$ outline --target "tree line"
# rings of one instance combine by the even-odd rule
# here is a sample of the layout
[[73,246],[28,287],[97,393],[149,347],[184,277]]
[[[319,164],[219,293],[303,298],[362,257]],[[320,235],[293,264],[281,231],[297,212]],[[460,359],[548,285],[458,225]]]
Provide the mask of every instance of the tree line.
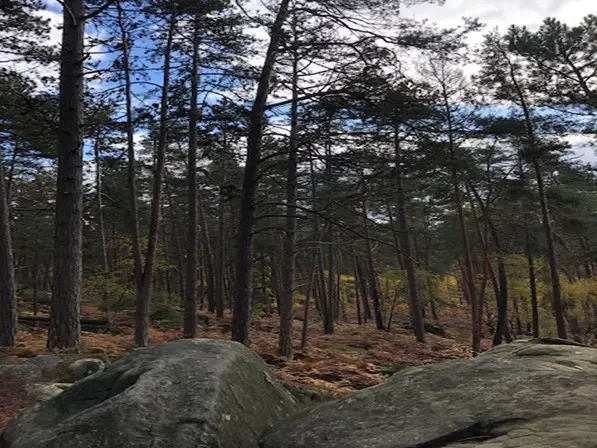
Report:
[[[49,315],[48,350],[79,348],[81,303],[94,303],[108,313],[135,309],[135,344],[148,345],[151,316],[159,305],[173,305],[182,311],[182,337],[197,336],[199,306],[220,318],[232,310],[232,340],[249,344],[251,315],[279,314],[279,354],[292,357],[295,320],[302,313],[302,347],[308,344],[308,322],[319,319],[326,334],[333,333],[336,322],[355,313],[359,323],[374,322],[379,331],[389,331],[396,313],[403,313],[418,342],[425,342],[426,319],[438,320],[453,304],[470,308],[472,352],[480,352],[482,337],[490,330],[494,345],[525,332],[586,340],[594,330],[597,317],[595,231],[595,174],[590,164],[574,159],[570,141],[589,145],[593,137],[597,90],[597,17],[589,15],[574,27],[548,17],[536,31],[514,24],[504,32],[484,30],[475,19],[449,30],[400,17],[400,2],[370,0],[280,1],[257,16],[237,1],[64,0],[61,45],[46,44],[51,24],[36,13],[45,7],[37,0],[3,4],[0,19],[0,77],[0,346],[16,344],[18,299],[35,313],[47,304]],[[468,35],[484,32],[482,44],[470,46]],[[43,67],[42,76],[22,67]]]

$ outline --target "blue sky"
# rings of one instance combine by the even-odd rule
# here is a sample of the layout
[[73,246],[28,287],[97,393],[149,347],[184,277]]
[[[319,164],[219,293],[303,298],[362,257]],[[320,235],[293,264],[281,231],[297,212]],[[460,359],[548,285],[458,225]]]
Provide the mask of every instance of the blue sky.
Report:
[[[570,24],[578,23],[586,14],[597,13],[597,2],[592,0],[470,0],[446,0],[443,6],[430,3],[423,3],[403,9],[402,13],[405,17],[434,22],[443,27],[449,27],[461,24],[463,17],[478,17],[482,23],[487,24],[486,30],[496,27],[503,31],[511,24],[527,25],[531,28],[538,27],[544,18],[551,16]],[[575,155],[588,162],[597,163],[595,152],[588,137],[577,135],[573,135],[566,138],[573,144]],[[60,31],[55,27],[60,24],[62,18],[61,5],[55,0],[45,0],[48,9],[41,14],[51,19],[54,26],[51,36],[51,40],[56,43],[60,41]],[[253,12],[259,11],[262,3],[258,0],[250,0],[247,9]],[[35,67],[39,71],[56,73],[57,67]],[[472,44],[480,41],[482,33],[477,33],[470,37]],[[266,36],[261,28],[254,31],[261,37]],[[159,75],[150,80],[160,83]],[[97,30],[88,29],[88,33],[93,33]]]

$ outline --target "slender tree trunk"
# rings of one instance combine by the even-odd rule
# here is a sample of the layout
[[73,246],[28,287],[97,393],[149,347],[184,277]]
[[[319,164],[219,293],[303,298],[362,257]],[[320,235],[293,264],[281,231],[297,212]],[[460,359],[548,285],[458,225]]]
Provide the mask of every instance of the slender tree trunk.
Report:
[[334,262],[333,228],[331,221],[328,225],[328,236],[327,240],[328,244],[327,249],[327,269],[328,273],[327,282],[327,299],[325,308],[327,313],[324,316],[324,334],[334,334],[334,307],[335,285]]
[[82,232],[83,210],[83,159],[84,83],[83,69],[84,57],[84,25],[85,4],[84,0],[65,0],[63,8],[63,18],[62,41],[60,61],[60,92],[59,96],[60,110],[58,148],[58,167],[56,201],[56,226],[54,256],[54,274],[53,289],[47,345],[49,350],[60,349],[78,349],[80,342],[80,304],[82,280]]
[[364,323],[366,324],[368,320],[372,318],[372,314],[369,303],[368,298],[368,294],[367,281],[365,276],[360,262],[358,258],[359,257],[355,257],[355,267],[358,278],[358,285],[360,289],[362,301],[363,301],[363,311]]
[[425,342],[425,332],[423,319],[421,313],[420,303],[414,266],[413,265],[412,253],[410,243],[410,235],[406,213],[406,203],[404,191],[404,184],[402,172],[402,159],[398,125],[396,125],[394,131],[395,155],[396,195],[398,209],[398,228],[400,240],[400,247],[403,261],[406,272],[409,291],[410,305],[410,312],[416,338],[418,342]]
[[271,288],[274,295],[275,300],[276,304],[276,311],[279,316],[280,314],[280,302],[281,292],[279,274],[278,265],[276,257],[272,256],[270,257],[271,273],[270,279],[271,283]]
[[98,214],[98,226],[102,253],[103,271],[104,271],[103,300],[104,308],[107,313],[109,310],[108,284],[109,264],[103,211],[103,199],[102,180],[100,156],[99,145],[99,140],[94,141],[94,154],[96,169],[95,183],[97,200]]
[[582,248],[584,254],[585,260],[583,264],[586,278],[590,278],[593,276],[593,272],[589,258],[589,245],[588,238],[585,236],[580,238],[580,242],[581,250]]
[[[466,286],[472,310],[472,349],[474,354],[480,353],[480,331],[479,324],[480,320],[478,302],[476,295],[475,278],[471,255],[470,246],[466,224],[459,181],[457,171],[455,165],[452,169],[452,178],[454,198],[457,210],[460,232],[461,242],[463,247],[464,263],[464,272],[466,275]],[[454,156],[452,154],[452,163],[455,164]]]
[[199,195],[198,197],[198,210],[199,224],[201,229],[202,245],[204,256],[203,258],[206,269],[205,276],[206,274],[206,290],[208,305],[208,310],[211,314],[216,311],[215,283],[214,262],[213,253],[209,231],[204,211],[204,204]]
[[[225,267],[224,263],[225,253],[225,242],[226,238],[224,210],[224,197],[223,192],[220,192],[218,211],[218,246],[216,254],[215,285],[216,317],[219,319],[224,317],[224,287]],[[263,297],[267,297],[265,293]]]
[[188,187],[188,215],[186,280],[185,301],[183,323],[183,338],[195,338],[197,334],[197,277],[198,255],[198,220],[197,183],[197,132],[198,110],[199,68],[199,31],[198,16],[194,16],[194,23],[193,47],[191,77],[191,99],[189,119],[188,171],[187,175]]
[[16,345],[17,321],[17,304],[14,266],[8,204],[7,199],[7,194],[5,187],[4,170],[0,159],[0,346],[6,347]]
[[258,180],[258,171],[261,155],[265,109],[269,91],[271,77],[275,65],[279,47],[283,36],[282,28],[288,14],[289,0],[282,0],[270,32],[270,41],[259,80],[256,97],[249,118],[250,123],[249,128],[246,159],[241,196],[240,215],[238,226],[236,264],[235,302],[233,311],[232,334],[232,340],[248,345],[251,308],[252,288],[253,242],[253,231],[255,220],[256,197]]
[[564,307],[561,295],[561,287],[558,269],[558,262],[555,250],[553,232],[546,189],[544,183],[543,175],[539,159],[536,153],[537,149],[537,142],[534,128],[531,116],[522,87],[519,83],[515,73],[515,69],[513,64],[504,53],[510,69],[510,78],[518,96],[519,104],[522,110],[524,117],[529,145],[535,154],[532,159],[532,166],[535,172],[537,182],[540,201],[542,220],[547,246],[547,256],[550,267],[550,273],[552,285],[552,297],[553,309],[556,320],[558,336],[563,339],[567,338]]
[[5,191],[6,189],[6,200],[10,210],[10,206],[12,199],[12,189],[15,171],[16,163],[17,156],[19,152],[18,143],[15,143],[12,153],[9,168],[8,177],[6,180]]
[[128,33],[125,27],[124,16],[120,1],[116,2],[118,13],[118,24],[120,29],[122,45],[122,63],[124,75],[126,111],[126,126],[127,148],[127,179],[129,200],[128,215],[132,244],[132,253],[134,265],[134,272],[137,289],[140,293],[142,285],[142,262],[138,210],[136,178],[136,162],[134,144],[134,121],[132,100],[131,77],[129,38]]
[[280,301],[280,327],[278,349],[280,355],[291,358],[292,354],[293,314],[294,290],[295,256],[296,249],[297,193],[298,145],[299,130],[298,125],[298,66],[299,60],[297,34],[297,22],[296,11],[294,11],[292,21],[293,40],[292,47],[292,98],[290,114],[290,134],[287,167],[286,202],[286,221],[283,246],[282,280],[282,295]]
[[508,291],[506,270],[503,253],[497,232],[490,222],[490,228],[496,249],[498,262],[499,299],[497,304],[498,312],[497,322],[493,340],[493,346],[496,346],[502,343],[502,338],[505,337],[507,342],[510,342],[510,336],[507,325],[508,307]]
[[552,295],[553,307],[556,320],[558,336],[563,339],[567,339],[567,334],[564,314],[564,307],[561,295],[561,287],[558,269],[558,262],[555,250],[553,233],[546,191],[544,184],[542,172],[539,162],[536,158],[533,163],[536,176],[540,199],[543,225],[547,246],[547,256],[550,267],[550,273],[552,285]]
[[[312,150],[312,148],[309,144],[310,173],[311,177],[311,191],[312,207],[315,214],[313,234],[318,243],[316,251],[317,264],[316,297],[316,306],[322,318],[325,335],[330,333],[328,314],[331,312],[328,305],[332,291],[326,291],[324,267],[324,243],[323,238],[326,232],[321,233],[321,220],[319,214],[317,214],[318,202],[314,162],[315,155]],[[333,320],[331,331],[333,332]]]
[[451,108],[449,102],[449,96],[444,85],[442,91],[448,127],[449,151],[449,161],[450,165],[453,190],[454,202],[456,207],[458,218],[461,241],[464,258],[464,271],[466,275],[467,288],[472,311],[472,345],[473,355],[477,354],[480,350],[478,343],[480,330],[479,325],[480,320],[478,302],[476,297],[475,278],[468,235],[463,207],[463,203],[458,170],[456,150],[456,143],[454,140],[453,121]]
[[354,280],[355,299],[357,311],[357,321],[359,325],[362,325],[363,319],[361,308],[360,292],[359,285],[358,275],[356,265],[356,256],[353,256],[354,274],[355,282]]
[[33,271],[33,314],[36,315],[38,314],[38,295],[39,273],[39,239],[36,235],[35,242],[34,262]]
[[532,332],[534,338],[539,338],[540,334],[539,325],[539,321],[538,304],[536,282],[534,260],[532,251],[530,243],[530,238],[527,232],[526,237],[526,253],[528,262],[529,282],[531,297],[532,321]]
[[377,281],[371,245],[369,234],[367,207],[365,202],[363,202],[363,218],[365,233],[365,245],[366,249],[368,281],[373,302],[374,314],[375,314],[376,326],[378,330],[384,330],[384,324],[381,307],[381,303],[379,291],[377,285]]
[[135,343],[139,346],[143,347],[148,345],[149,315],[150,303],[152,292],[156,257],[157,253],[158,233],[161,216],[161,199],[164,181],[165,152],[166,152],[168,128],[168,99],[170,79],[170,58],[175,25],[175,16],[173,12],[170,19],[166,45],[164,51],[164,58],[163,79],[158,143],[154,173],[154,178],[147,250],[145,258],[145,264],[143,273],[142,286],[137,298],[135,333]]
[[470,198],[470,204],[474,219],[478,238],[483,251],[483,275],[479,294],[478,303],[479,332],[474,335],[477,339],[473,345],[480,346],[482,335],[482,319],[486,288],[490,266],[489,259],[489,196],[491,192],[488,194],[486,204],[484,204],[480,196],[474,188],[473,184],[468,184],[469,197],[470,196],[471,191],[480,204],[483,220],[483,229],[482,231],[476,215],[476,212],[473,197]]
[[179,235],[176,228],[175,222],[174,206],[172,197],[172,193],[169,187],[167,179],[165,179],[165,193],[167,198],[168,204],[170,226],[171,236],[171,240],[174,244],[174,256],[176,257],[177,267],[176,271],[177,275],[177,285],[179,290],[180,302],[180,306],[184,309],[185,303],[185,292],[184,269],[184,263],[182,251],[180,246]]
[[318,257],[314,256],[312,262],[309,273],[309,277],[305,299],[303,314],[303,322],[301,338],[301,349],[306,349],[308,342],[309,313],[310,305],[310,298],[312,293],[314,293],[315,287],[316,261]]

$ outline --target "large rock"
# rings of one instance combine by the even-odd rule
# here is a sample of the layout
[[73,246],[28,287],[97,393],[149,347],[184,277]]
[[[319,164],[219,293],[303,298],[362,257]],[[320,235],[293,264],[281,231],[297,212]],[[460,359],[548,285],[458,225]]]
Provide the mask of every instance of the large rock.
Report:
[[472,360],[462,360],[404,370],[394,375],[385,384],[367,389],[337,401],[311,408],[269,430],[263,438],[262,448],[517,448],[597,448],[597,350],[579,345],[562,345],[563,341],[540,340],[500,347]]
[[27,384],[44,381],[44,373],[45,369],[54,367],[61,362],[61,358],[49,355],[39,355],[26,360],[20,364],[14,364],[0,365],[0,382],[5,382],[9,380],[18,380],[22,383]]
[[259,435],[270,425],[288,416],[296,410],[296,402],[269,373],[267,367],[259,357],[243,345],[227,341],[197,339],[178,341],[138,350],[108,366],[104,371],[83,379],[59,395],[24,412],[11,421],[0,438],[0,448],[194,448],[200,447],[257,448]]
[[69,365],[68,370],[70,375],[74,381],[78,381],[86,377],[99,372],[103,371],[105,369],[105,365],[104,361],[96,358],[83,358],[75,361]]

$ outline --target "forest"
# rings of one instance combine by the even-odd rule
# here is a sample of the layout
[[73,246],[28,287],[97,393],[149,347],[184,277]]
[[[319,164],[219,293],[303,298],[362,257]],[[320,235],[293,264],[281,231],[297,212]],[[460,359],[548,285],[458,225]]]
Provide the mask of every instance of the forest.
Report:
[[[263,3],[258,11],[242,0],[7,0],[0,2],[0,347],[17,345],[20,323],[32,318],[47,319],[47,350],[79,350],[86,309],[99,310],[107,321],[122,312],[135,317],[131,345],[150,345],[152,321],[168,318],[183,338],[196,338],[203,319],[231,318],[229,338],[249,345],[253,319],[269,315],[279,320],[277,351],[284,358],[307,346],[313,325],[332,335],[340,322],[349,320],[388,333],[403,321],[419,344],[454,312],[466,315],[472,354],[482,351],[482,339],[496,345],[522,337],[554,336],[591,344],[597,335],[597,174],[594,166],[578,155],[579,147],[592,152],[597,110],[597,16],[591,15],[572,25],[547,16],[538,28],[515,24],[504,30],[489,29],[473,17],[450,29],[402,16],[403,9],[426,0],[277,0]],[[59,31],[48,16],[58,10],[63,19]]]

